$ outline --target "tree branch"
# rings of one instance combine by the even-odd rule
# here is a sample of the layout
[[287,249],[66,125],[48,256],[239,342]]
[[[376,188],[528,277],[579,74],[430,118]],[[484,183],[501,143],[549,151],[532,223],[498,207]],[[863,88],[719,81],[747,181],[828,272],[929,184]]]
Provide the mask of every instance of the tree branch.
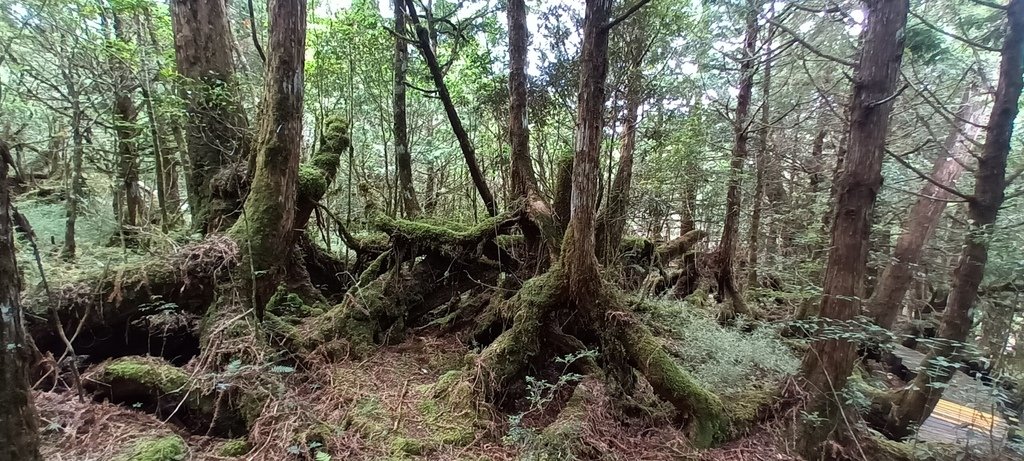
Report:
[[941,34],[962,42],[970,46],[988,51],[997,52],[1001,52],[1000,48],[985,45],[945,30],[931,23],[912,11],[910,11],[910,15],[920,22],[925,26],[930,29]]
[[[972,202],[976,199],[973,196],[965,194],[933,178],[910,163],[899,155],[896,154],[889,149],[885,149],[886,154],[893,158],[903,166],[909,169],[921,178],[927,181],[943,190],[968,202]],[[931,141],[926,141],[923,145],[914,150],[916,151]]]
[[820,50],[802,38],[793,30],[773,19],[769,19],[768,22],[782,30],[788,34],[810,52],[822,58],[830,60],[848,67],[855,67],[856,63],[855,62],[831,55]]
[[639,0],[631,7],[620,16],[612,20],[604,27],[606,31],[609,31],[622,22],[627,19],[635,13],[641,8],[652,1],[650,0]]

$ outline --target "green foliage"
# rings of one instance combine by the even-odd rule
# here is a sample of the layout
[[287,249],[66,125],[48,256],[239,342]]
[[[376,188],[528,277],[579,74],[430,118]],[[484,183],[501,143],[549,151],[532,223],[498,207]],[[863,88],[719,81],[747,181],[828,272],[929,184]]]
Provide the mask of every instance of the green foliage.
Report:
[[[502,441],[506,444],[516,446],[523,450],[522,460],[534,460],[575,459],[575,455],[565,446],[563,438],[573,436],[569,434],[559,434],[543,433],[523,425],[523,420],[528,414],[544,412],[559,392],[568,387],[577,385],[584,377],[580,374],[569,372],[569,367],[581,359],[594,359],[598,352],[591,350],[584,350],[558,357],[553,361],[561,368],[553,382],[529,376],[525,377],[527,393],[526,397],[528,406],[523,412],[508,416],[509,428]],[[582,402],[570,402],[562,412],[560,418],[572,416],[574,403],[581,406]]]
[[668,349],[693,376],[706,387],[722,394],[744,391],[761,382],[772,382],[795,372],[800,361],[773,329],[762,327],[746,333],[736,329],[721,326],[716,320],[713,312],[698,310],[685,302],[664,300],[649,302],[645,309],[656,326],[664,329]]

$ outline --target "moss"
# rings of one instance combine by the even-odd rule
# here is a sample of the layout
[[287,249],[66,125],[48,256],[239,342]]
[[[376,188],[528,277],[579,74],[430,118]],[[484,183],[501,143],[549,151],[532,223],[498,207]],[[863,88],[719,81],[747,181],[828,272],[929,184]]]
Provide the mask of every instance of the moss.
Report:
[[705,389],[688,373],[680,368],[659,342],[646,327],[638,323],[629,322],[624,328],[621,336],[632,363],[644,375],[659,397],[673,404],[676,409],[690,417],[688,423],[692,442],[698,447],[709,447],[724,436],[728,421],[723,404],[717,396]]
[[356,431],[366,439],[373,442],[381,441],[392,431],[389,423],[391,419],[385,414],[377,397],[367,397],[356,401],[351,412],[349,414],[346,423],[348,427]]
[[180,461],[186,459],[188,452],[188,448],[183,439],[176,435],[170,435],[164,437],[145,439],[138,441],[134,444],[125,452],[114,458],[114,461]]
[[269,300],[266,307],[265,312],[280,315],[296,315],[303,314],[307,309],[304,302],[299,295],[288,291],[285,286],[280,285],[273,296]]
[[485,238],[495,236],[504,223],[511,218],[511,214],[504,214],[486,219],[466,229],[462,229],[459,223],[448,223],[444,225],[439,225],[424,221],[416,221],[392,218],[376,210],[371,216],[374,226],[391,235],[397,235],[406,240],[430,247],[443,255],[454,258],[462,257],[465,251],[475,251],[478,244]]
[[324,195],[329,187],[327,179],[321,170],[309,164],[303,164],[299,166],[297,190],[299,197],[315,201]]
[[404,437],[395,437],[390,441],[389,446],[391,453],[398,456],[405,455],[422,455],[426,450],[426,446],[423,441],[416,439]]
[[108,382],[121,380],[138,383],[157,390],[165,394],[180,392],[188,383],[188,375],[181,369],[159,359],[144,357],[122,357],[107,364],[103,369],[100,375],[100,380]]
[[466,446],[476,439],[477,425],[480,418],[474,406],[476,400],[473,388],[464,371],[456,370],[444,374],[432,385],[428,385],[421,389],[424,395],[431,396],[420,402],[419,409],[423,415],[433,443],[448,446]]
[[725,414],[728,418],[732,435],[739,435],[752,427],[762,416],[767,408],[779,398],[780,387],[768,385],[762,388],[753,388],[734,394],[722,399]]
[[576,386],[571,397],[559,414],[556,420],[545,428],[535,439],[530,441],[531,446],[527,447],[528,458],[540,460],[583,459],[600,459],[600,453],[588,447],[583,438],[588,405],[593,401],[593,390],[590,382],[586,381]]
[[217,451],[220,456],[233,457],[238,457],[243,456],[251,451],[252,448],[246,439],[233,439],[224,442]]

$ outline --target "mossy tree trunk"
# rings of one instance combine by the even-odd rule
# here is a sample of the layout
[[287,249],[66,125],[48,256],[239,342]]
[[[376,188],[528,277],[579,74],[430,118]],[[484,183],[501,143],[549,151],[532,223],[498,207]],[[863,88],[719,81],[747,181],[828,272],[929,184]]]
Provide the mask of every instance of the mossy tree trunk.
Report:
[[674,405],[692,433],[694,443],[703,446],[710,445],[725,425],[719,399],[700,387],[671,360],[651,333],[630,315],[610,315],[628,310],[618,292],[602,279],[595,251],[595,230],[602,123],[608,62],[608,45],[613,2],[609,0],[586,0],[580,85],[571,184],[572,198],[567,230],[562,240],[560,257],[548,272],[528,280],[516,294],[498,309],[510,324],[480,355],[476,363],[465,371],[492,400],[500,400],[531,364],[540,364],[561,354],[577,352],[584,348],[599,348],[607,375],[627,389],[633,367],[646,378],[658,395]]
[[226,229],[237,216],[233,215],[240,199],[240,185],[236,175],[228,173],[246,161],[246,132],[248,125],[237,95],[231,33],[225,0],[171,0],[170,7],[177,71],[183,77],[182,94],[189,119],[186,132],[190,165],[189,196],[194,228],[203,232],[213,232]]
[[25,332],[20,298],[21,290],[20,272],[17,267],[16,253],[12,222],[11,189],[14,183],[8,176],[10,153],[6,143],[0,139],[0,346],[0,401],[0,459],[35,461],[42,459],[39,453],[38,422],[29,381],[29,369],[33,356],[30,343]]
[[946,384],[957,370],[951,363],[957,362],[964,351],[972,325],[971,311],[976,301],[988,259],[988,246],[991,239],[999,210],[1005,199],[1007,157],[1010,151],[1013,125],[1019,110],[1018,104],[1024,85],[1024,0],[1012,0],[1007,10],[1008,30],[1003,46],[999,77],[987,134],[978,162],[974,193],[967,205],[970,224],[953,277],[937,339],[922,363],[918,374],[906,388],[899,391],[881,406],[888,412],[879,426],[883,432],[892,437],[903,437],[909,434],[908,428],[927,419],[942,395]]
[[294,242],[293,234],[302,141],[303,88],[306,27],[306,0],[271,0],[268,7],[270,27],[264,92],[261,111],[263,115],[259,129],[255,162],[250,192],[245,201],[242,218],[228,232],[242,244],[243,262],[241,266],[252,270],[253,307],[259,312],[272,295],[289,259],[289,254]]
[[[860,313],[867,259],[872,212],[882,181],[881,170],[887,132],[903,55],[903,39],[909,7],[907,0],[867,1],[867,22],[862,35],[862,44],[855,73],[850,110],[851,120],[847,154],[836,182],[835,210],[832,221],[830,250],[826,270],[820,316],[838,321],[848,321]],[[802,424],[797,449],[810,460],[821,456],[821,445],[827,438],[845,430],[840,421],[842,398],[839,394],[852,371],[856,354],[856,344],[848,340],[823,338],[815,341],[804,357],[801,367],[801,376],[806,389],[810,394],[809,413],[816,413],[828,423]]]

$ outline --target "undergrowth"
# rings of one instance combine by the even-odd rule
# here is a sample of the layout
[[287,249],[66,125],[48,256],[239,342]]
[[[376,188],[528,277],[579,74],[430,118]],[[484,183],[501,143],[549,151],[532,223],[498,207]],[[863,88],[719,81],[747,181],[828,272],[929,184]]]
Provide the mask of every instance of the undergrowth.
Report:
[[655,327],[659,328],[669,350],[699,382],[720,395],[733,393],[749,389],[760,383],[777,381],[797,371],[800,361],[773,329],[755,326],[751,332],[744,332],[742,326],[726,327],[719,324],[715,317],[715,312],[698,308],[684,301],[666,300],[645,301],[644,310]]

